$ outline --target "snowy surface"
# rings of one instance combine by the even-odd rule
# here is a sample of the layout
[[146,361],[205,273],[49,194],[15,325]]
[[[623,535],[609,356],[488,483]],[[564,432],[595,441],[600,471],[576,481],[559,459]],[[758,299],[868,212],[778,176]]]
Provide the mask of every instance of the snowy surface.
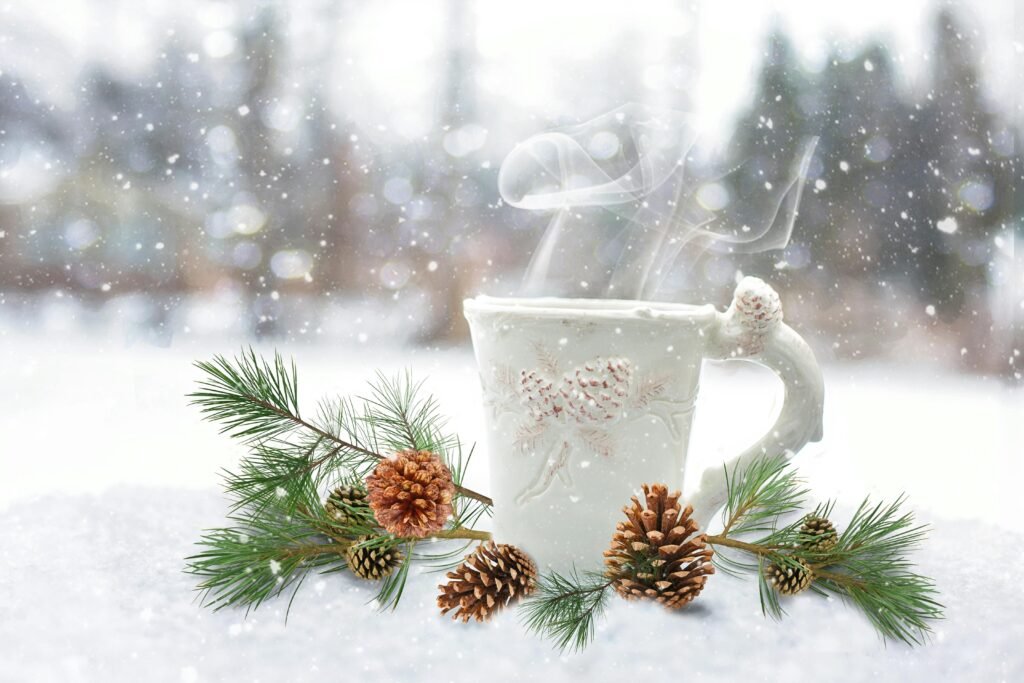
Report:
[[[199,420],[182,398],[195,376],[190,361],[234,348],[189,342],[161,348],[6,337],[0,341],[0,604],[0,681],[144,681],[507,680],[625,680],[658,672],[697,680],[1023,680],[1024,661],[1019,549],[1024,540],[1019,443],[1024,442],[1024,393],[990,380],[859,365],[826,367],[826,440],[805,449],[798,462],[816,494],[853,504],[866,494],[889,497],[904,490],[934,533],[916,560],[937,581],[949,613],[926,648],[882,644],[859,613],[811,596],[788,600],[789,616],[781,625],[761,618],[754,583],[716,575],[699,601],[679,615],[616,600],[592,647],[580,655],[559,656],[546,644],[526,636],[511,613],[483,627],[452,624],[436,615],[433,599],[437,575],[414,576],[398,613],[378,614],[367,603],[374,591],[341,575],[312,580],[300,593],[286,627],[282,600],[245,617],[243,611],[208,612],[195,605],[192,580],[180,570],[200,529],[221,523],[225,503],[216,488],[218,468],[234,463],[240,451]],[[471,356],[465,350],[392,352],[295,345],[301,391],[309,406],[323,392],[356,391],[377,366],[387,371],[408,367],[427,379],[468,441],[479,437],[478,389]],[[738,363],[706,368],[693,443],[694,460],[711,463],[752,441],[769,423],[778,388],[764,373]],[[486,461],[480,458],[470,484],[486,490]],[[721,428],[736,411],[750,415],[750,424]]]

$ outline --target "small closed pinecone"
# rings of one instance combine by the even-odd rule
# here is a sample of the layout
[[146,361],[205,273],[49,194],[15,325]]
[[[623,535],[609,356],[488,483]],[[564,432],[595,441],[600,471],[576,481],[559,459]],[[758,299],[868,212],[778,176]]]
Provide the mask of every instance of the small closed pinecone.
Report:
[[803,537],[801,544],[804,548],[817,552],[826,552],[835,547],[838,541],[838,534],[833,524],[827,518],[811,515],[807,515],[799,532]]
[[352,573],[366,580],[378,580],[390,575],[403,560],[402,554],[398,548],[392,545],[361,546],[360,544],[370,539],[370,536],[360,536],[346,549],[346,559],[348,566]]
[[795,566],[789,563],[771,563],[765,571],[766,577],[779,593],[786,595],[793,595],[806,589],[812,583],[814,576],[812,568],[803,559],[797,558],[795,560],[799,566]]
[[394,536],[423,538],[441,529],[452,514],[452,498],[455,488],[450,471],[438,456],[426,450],[406,450],[397,452],[391,457],[381,460],[374,471],[366,480],[369,504],[379,524]]
[[661,484],[650,486],[644,484],[646,510],[634,495],[631,505],[622,509],[628,520],[618,524],[609,550],[605,551],[606,574],[619,594],[627,599],[650,598],[671,609],[678,609],[697,597],[703,588],[708,576],[715,572],[711,560],[714,551],[705,545],[704,534],[696,535],[698,524],[691,518],[692,506],[682,509],[678,501],[680,492],[669,494],[666,486]]
[[437,603],[442,615],[454,609],[453,619],[460,619],[465,622],[472,618],[482,622],[513,600],[531,593],[535,589],[537,569],[531,558],[514,546],[489,541],[478,546],[474,552],[466,556],[462,564],[455,570],[447,573],[448,582],[439,586],[440,592]]
[[352,523],[361,521],[358,513],[354,514],[354,511],[364,508],[368,509],[369,504],[366,490],[360,485],[342,485],[334,488],[324,503],[324,508],[328,516],[340,525],[344,526]]

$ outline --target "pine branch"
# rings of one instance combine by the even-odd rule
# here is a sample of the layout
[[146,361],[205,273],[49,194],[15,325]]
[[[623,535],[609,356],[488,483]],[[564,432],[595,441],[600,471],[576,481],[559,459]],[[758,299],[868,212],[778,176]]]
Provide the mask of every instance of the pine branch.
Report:
[[235,527],[209,530],[204,534],[199,543],[203,550],[187,559],[187,571],[202,578],[198,587],[203,605],[219,609],[230,606],[244,605],[249,609],[255,609],[267,599],[277,596],[291,586],[298,588],[298,583],[308,570],[328,569],[345,563],[344,553],[349,543],[324,541],[313,528],[299,520],[292,521],[281,519],[263,520],[232,517]]
[[911,644],[921,644],[930,630],[929,621],[943,617],[943,607],[936,599],[938,594],[934,582],[927,577],[915,573],[905,555],[917,549],[928,533],[927,525],[915,525],[912,513],[899,513],[906,499],[901,496],[891,504],[878,503],[872,507],[867,499],[862,502],[835,547],[826,557],[818,559],[816,573],[823,588],[860,607],[883,636]]
[[800,508],[808,492],[783,454],[756,459],[742,470],[725,471],[728,496],[723,514],[725,522],[722,535],[759,533],[773,530],[777,519]]
[[[299,471],[294,448],[312,444],[310,452],[304,456],[305,466],[312,471],[322,468],[367,471],[383,457],[376,446],[381,443],[393,450],[412,448],[432,450],[447,459],[448,451],[461,447],[455,438],[442,435],[443,420],[433,397],[419,398],[422,383],[415,383],[407,376],[389,380],[381,374],[373,385],[362,414],[358,414],[350,400],[320,403],[320,425],[304,420],[299,411],[297,370],[293,362],[287,366],[280,354],[275,353],[273,363],[263,360],[250,348],[231,360],[217,355],[212,361],[195,363],[205,376],[199,383],[199,390],[190,394],[191,403],[198,406],[206,419],[221,423],[222,431],[265,453],[257,458],[271,455],[277,464],[276,473],[277,482],[287,470]],[[270,479],[262,492],[257,491],[258,478],[251,477],[246,485],[251,501],[270,495],[277,487]],[[494,504],[490,498],[464,487],[456,481],[456,492],[490,507]],[[248,469],[250,476],[259,472],[257,467]]]
[[[932,580],[916,573],[906,556],[917,548],[927,533],[927,527],[914,524],[912,514],[900,512],[905,500],[902,496],[890,504],[863,502],[833,548],[815,548],[810,542],[815,539],[801,531],[802,518],[787,525],[780,524],[780,518],[796,510],[803,495],[786,463],[765,457],[740,473],[727,473],[729,492],[725,527],[720,534],[706,536],[706,542],[716,547],[715,562],[731,573],[749,571],[757,573],[762,612],[774,618],[781,618],[785,613],[776,590],[768,583],[766,568],[772,564],[802,570],[802,562],[810,566],[813,575],[812,590],[824,594],[831,593],[860,608],[883,637],[911,644],[922,643],[931,629],[930,621],[942,617],[943,609]],[[832,513],[833,503],[817,506],[812,515],[825,518]],[[754,531],[767,534],[753,541],[735,537]],[[747,561],[732,556],[725,549],[734,550],[753,558]]]
[[563,575],[553,571],[539,576],[535,592],[521,603],[519,608],[524,623],[528,630],[543,637],[554,640],[560,651],[570,647],[576,651],[584,649],[594,637],[596,620],[604,613],[611,581],[600,573],[586,572],[581,575],[574,570],[569,575]]
[[[316,500],[303,499],[293,513],[284,514],[281,507],[268,506],[259,515],[229,516],[235,526],[209,530],[199,539],[200,552],[186,558],[186,571],[202,578],[198,587],[202,595],[203,605],[215,608],[243,605],[253,610],[266,600],[277,596],[291,586],[297,591],[301,582],[311,571],[334,572],[347,570],[345,551],[353,544],[368,548],[392,546],[402,548],[406,559],[402,569],[386,579],[378,596],[381,607],[395,607],[402,595],[414,549],[419,539],[398,538],[382,533],[371,516],[361,518],[357,515],[342,523],[327,517]],[[458,540],[479,541],[491,538],[488,532],[460,528],[440,531],[428,538],[437,541]]]
[[217,355],[211,362],[198,362],[194,365],[205,373],[205,378],[199,382],[199,390],[190,394],[191,403],[197,405],[207,419],[222,423],[222,430],[247,443],[268,439],[292,430],[298,424],[307,424],[299,418],[297,372],[293,362],[290,368],[286,366],[281,356],[276,353],[272,364],[256,356],[252,348],[232,360]]

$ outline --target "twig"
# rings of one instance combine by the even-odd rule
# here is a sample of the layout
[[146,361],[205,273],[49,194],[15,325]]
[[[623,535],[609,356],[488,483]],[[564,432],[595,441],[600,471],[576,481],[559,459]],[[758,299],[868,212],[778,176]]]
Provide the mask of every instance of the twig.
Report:
[[480,530],[463,528],[443,530],[430,535],[428,538],[447,539],[461,539],[487,541],[492,539],[492,533]]
[[722,534],[720,535],[705,535],[705,541],[710,544],[722,546],[742,550],[759,555],[768,555],[776,551],[787,549],[787,546],[777,545],[766,545],[750,543],[733,539]]

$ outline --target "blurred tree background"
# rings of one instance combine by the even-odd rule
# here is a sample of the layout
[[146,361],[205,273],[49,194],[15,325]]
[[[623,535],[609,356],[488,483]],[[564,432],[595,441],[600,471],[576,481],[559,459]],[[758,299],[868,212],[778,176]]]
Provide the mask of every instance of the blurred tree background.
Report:
[[[546,218],[503,206],[496,193],[497,166],[518,137],[591,117],[628,100],[682,109],[694,106],[687,87],[699,65],[685,39],[663,45],[657,86],[646,85],[640,34],[620,31],[585,74],[574,73],[557,82],[563,104],[515,104],[494,94],[504,84],[480,47],[473,5],[452,0],[435,5],[442,41],[428,61],[417,114],[430,123],[403,134],[361,115],[365,96],[349,75],[352,59],[334,39],[305,41],[281,5],[238,6],[230,23],[203,33],[183,22],[165,30],[152,67],[129,76],[97,61],[75,69],[69,97],[54,102],[13,64],[0,63],[0,325],[48,333],[115,328],[159,344],[184,334],[227,334],[269,338],[446,344],[463,340],[460,301],[479,292],[513,294]],[[954,11],[934,12],[926,90],[913,93],[899,83],[899,64],[881,40],[836,48],[816,74],[804,69],[783,29],[771,31],[752,97],[731,125],[750,158],[759,155],[756,131],[767,122],[820,137],[792,242],[784,251],[750,256],[708,255],[699,265],[706,296],[723,305],[737,271],[766,276],[782,290],[789,316],[838,358],[930,361],[1019,379],[1024,338],[1024,264],[1014,248],[1024,233],[1021,158],[1013,111],[985,101],[977,48],[980,38]],[[361,4],[322,4],[315,23],[344,25],[358,19]],[[40,36],[5,29],[1,46],[39,45]],[[389,119],[403,126],[403,109]]]

